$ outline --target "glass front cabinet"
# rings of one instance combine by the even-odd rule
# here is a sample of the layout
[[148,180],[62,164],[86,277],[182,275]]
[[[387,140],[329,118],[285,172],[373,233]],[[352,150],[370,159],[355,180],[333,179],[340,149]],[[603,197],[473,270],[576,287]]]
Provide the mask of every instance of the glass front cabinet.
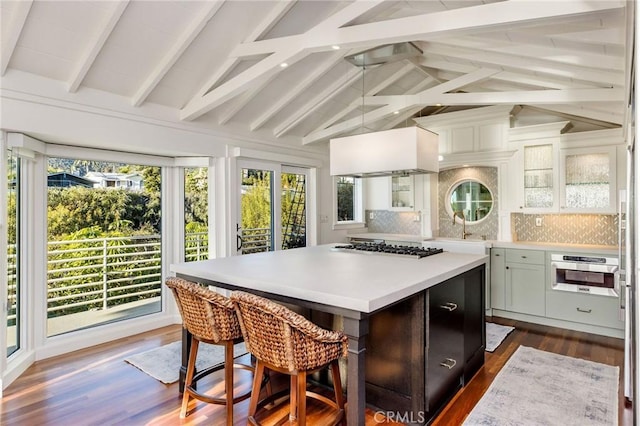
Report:
[[617,172],[616,167],[616,146],[603,146],[580,148],[560,148],[558,142],[545,144],[523,145],[520,151],[522,177],[519,190],[519,210],[525,213],[616,213]]

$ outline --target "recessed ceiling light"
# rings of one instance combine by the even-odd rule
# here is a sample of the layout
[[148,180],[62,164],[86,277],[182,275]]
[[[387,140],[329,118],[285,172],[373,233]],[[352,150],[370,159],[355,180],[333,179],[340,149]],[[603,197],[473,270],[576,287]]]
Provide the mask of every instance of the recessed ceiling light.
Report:
[[439,103],[438,103],[434,106],[440,107],[441,106],[443,105]]
[[285,62],[284,62],[279,65],[283,68],[285,68],[289,65]]
[[341,47],[337,45],[333,45],[332,48],[335,50],[339,50],[340,48]]
[[438,156],[438,161],[443,161],[444,159],[445,158],[441,155]]
[[397,114],[395,115],[399,114],[399,111],[394,111],[393,114]]

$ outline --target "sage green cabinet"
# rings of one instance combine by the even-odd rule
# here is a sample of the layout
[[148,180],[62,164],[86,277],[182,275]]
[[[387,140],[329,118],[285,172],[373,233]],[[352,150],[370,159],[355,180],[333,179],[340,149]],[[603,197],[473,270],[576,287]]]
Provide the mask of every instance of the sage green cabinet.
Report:
[[492,308],[519,313],[541,316],[545,316],[545,281],[546,275],[544,251],[515,249],[498,249],[491,249],[491,292]]
[[506,282],[505,270],[506,264],[506,250],[502,248],[492,248],[490,258],[490,296],[491,308],[505,310],[506,306],[505,302]]

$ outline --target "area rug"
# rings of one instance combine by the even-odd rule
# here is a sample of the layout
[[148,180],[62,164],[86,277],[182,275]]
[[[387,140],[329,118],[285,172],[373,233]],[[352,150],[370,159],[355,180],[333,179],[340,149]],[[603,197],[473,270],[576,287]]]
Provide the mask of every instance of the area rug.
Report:
[[[177,341],[157,348],[127,357],[125,361],[138,368],[149,375],[166,384],[174,383],[179,380],[179,371],[181,364],[181,342]],[[224,360],[224,347],[220,345],[214,345],[202,343],[199,346],[196,362],[196,370],[200,370],[214,365],[221,364]],[[240,342],[234,346],[234,358],[247,353],[244,343]]]
[[527,347],[520,346],[500,371],[484,395],[466,419],[463,425],[489,425],[493,426],[512,425],[574,425],[578,426],[595,425],[618,425],[618,388],[619,368],[581,359],[551,353]]
[[509,326],[505,326],[493,323],[486,322],[486,352],[493,352],[502,342],[507,336],[510,333],[514,330],[514,327]]

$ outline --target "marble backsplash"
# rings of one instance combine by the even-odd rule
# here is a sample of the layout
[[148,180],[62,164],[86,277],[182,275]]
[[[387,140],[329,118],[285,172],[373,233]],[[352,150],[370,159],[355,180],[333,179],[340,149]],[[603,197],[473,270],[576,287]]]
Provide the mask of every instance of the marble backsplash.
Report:
[[[618,246],[618,215],[612,214],[534,214],[512,213],[511,218],[512,236],[514,241],[547,242],[575,244],[588,244]],[[542,226],[536,226],[536,218],[542,218]]]
[[384,210],[365,210],[365,220],[368,232],[379,233],[387,233],[400,234],[417,235],[421,235],[421,223],[414,220],[418,212],[400,212]]

